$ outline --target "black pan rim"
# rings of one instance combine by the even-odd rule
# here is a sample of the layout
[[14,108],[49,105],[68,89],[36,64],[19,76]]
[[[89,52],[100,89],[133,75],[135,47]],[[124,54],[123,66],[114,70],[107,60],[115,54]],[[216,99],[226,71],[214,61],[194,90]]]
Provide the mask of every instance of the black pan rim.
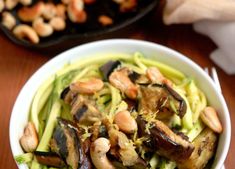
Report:
[[112,27],[101,30],[81,34],[79,33],[67,35],[66,34],[58,38],[50,40],[51,41],[35,44],[33,44],[23,40],[21,40],[15,37],[11,31],[10,31],[1,24],[0,23],[0,28],[5,35],[13,42],[18,45],[23,46],[29,48],[38,49],[42,49],[57,45],[58,44],[63,43],[64,41],[76,39],[81,39],[90,38],[102,35],[102,34],[106,34],[114,32],[119,30],[130,25],[139,20],[142,18],[156,7],[159,1],[160,0],[153,0],[151,4],[144,8],[143,11],[137,14],[133,17],[123,22]]

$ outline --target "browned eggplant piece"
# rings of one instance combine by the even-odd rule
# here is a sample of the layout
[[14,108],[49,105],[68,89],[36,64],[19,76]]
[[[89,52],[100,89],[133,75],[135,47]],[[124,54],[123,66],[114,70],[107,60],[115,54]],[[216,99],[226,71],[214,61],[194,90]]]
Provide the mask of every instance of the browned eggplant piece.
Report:
[[35,151],[34,154],[38,162],[41,164],[53,167],[61,168],[65,166],[65,163],[61,157],[57,154],[53,152],[47,152]]
[[159,120],[161,114],[167,114],[172,115],[170,114],[176,113],[181,118],[185,115],[187,107],[185,102],[183,98],[175,91],[169,86],[165,84],[155,84],[151,85],[140,85],[140,90],[141,96],[139,102],[139,109],[140,111],[149,112],[158,112],[159,114]]
[[211,158],[212,158],[215,153],[216,149],[217,141],[217,136],[211,129],[207,128],[202,131],[202,132],[193,142],[193,144],[195,148],[192,154],[189,159],[183,161],[177,164],[177,167],[180,169],[203,169]]
[[129,112],[133,112],[133,111],[138,109],[138,101],[136,100],[132,100],[128,98],[126,98],[123,100],[127,103],[128,107],[127,109]]
[[[137,117],[138,128],[139,126],[138,131],[140,136],[144,136],[149,137],[147,142],[146,140],[145,145],[153,150],[155,150],[161,155],[169,159],[177,162],[181,162],[189,158],[192,153],[194,149],[194,146],[188,141],[184,139],[180,136],[176,134],[166,125],[162,122],[158,120],[155,120],[157,121],[151,123],[149,128],[147,129],[146,130],[147,122],[141,117]],[[149,135],[147,132],[149,129]]]
[[119,66],[120,64],[121,66],[121,62],[119,61],[110,61],[106,63],[99,68],[99,69],[101,72],[103,76],[105,81],[108,81],[109,77],[109,76],[113,71],[113,70]]
[[141,86],[141,84],[145,85],[146,84],[150,84],[151,82],[150,81],[145,75],[136,73],[135,71],[131,71],[128,76],[133,83],[140,84]]
[[81,131],[79,129],[73,122],[63,119],[59,118],[58,121],[58,125],[53,135],[52,145],[52,149],[61,156],[72,169],[88,169],[92,168],[92,166],[89,155],[89,143],[86,141],[82,142],[82,141],[79,136]]
[[64,99],[64,101],[66,104],[70,104],[73,99],[75,96],[75,94],[71,91],[69,86],[67,87],[61,92],[60,97],[63,101]]
[[75,121],[79,123],[80,124],[87,125],[91,125],[96,122],[101,120],[102,118],[102,114],[95,106],[90,100],[81,95],[78,95],[73,101],[72,106],[71,113],[73,116]]

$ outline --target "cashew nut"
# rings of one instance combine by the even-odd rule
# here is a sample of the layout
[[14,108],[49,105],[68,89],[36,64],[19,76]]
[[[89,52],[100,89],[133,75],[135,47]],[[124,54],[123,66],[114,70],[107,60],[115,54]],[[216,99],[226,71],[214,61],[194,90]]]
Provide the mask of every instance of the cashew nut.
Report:
[[29,26],[24,24],[19,24],[21,25],[17,25],[13,30],[13,34],[18,38],[21,39],[25,39],[31,41],[29,42],[35,43],[35,44],[39,42],[39,38],[37,34],[33,28]]
[[14,8],[16,8],[14,7],[18,4],[19,0],[6,0],[5,3],[5,5],[6,9],[11,10]]
[[85,11],[84,10],[84,4],[83,0],[70,0],[69,4],[68,5],[67,10],[69,18],[72,22],[79,23],[84,23],[86,21],[87,17],[87,15]]
[[212,107],[207,107],[201,112],[200,116],[203,122],[211,129],[215,132],[217,133],[221,133],[223,129],[222,130],[222,125],[217,114],[216,110]]
[[56,5],[56,16],[60,17],[64,19],[66,18],[66,8],[64,4],[60,4]]
[[82,82],[79,81],[71,84],[70,87],[71,91],[77,92],[83,94],[92,94],[102,89],[104,85],[103,81],[97,78],[91,78],[90,80]]
[[132,99],[136,99],[136,98],[138,94],[138,87],[132,82],[128,76],[129,69],[127,68],[122,68],[122,69],[112,72],[110,76],[109,75],[109,80],[112,85],[117,88],[121,91],[125,93],[128,97]]
[[113,22],[112,18],[109,17],[105,15],[100,15],[102,16],[99,16],[98,20],[103,26],[107,26],[113,24]]
[[51,19],[49,23],[51,25],[53,29],[57,31],[61,31],[65,29],[66,25],[65,20],[60,17],[55,17]]
[[3,12],[2,15],[2,24],[7,28],[10,30],[16,25],[16,20],[13,15],[9,12]]
[[37,148],[38,142],[38,138],[36,130],[34,124],[31,122],[29,122],[26,126],[24,130],[24,134],[23,135],[20,139],[20,143],[25,152],[32,152]]
[[125,133],[135,133],[133,132],[137,130],[137,124],[134,118],[131,116],[129,111],[125,110],[123,111],[121,111],[116,114],[114,118],[114,122],[118,125],[119,129]]
[[120,11],[123,12],[127,12],[132,10],[135,9],[135,8],[137,4],[137,0],[123,0],[123,1],[120,5]]
[[34,29],[39,36],[44,37],[50,36],[53,32],[53,29],[51,25],[47,23],[44,23],[43,19],[42,18],[38,18],[34,20],[32,25]]
[[31,4],[32,4],[32,0],[19,0],[22,5],[27,6]]
[[146,75],[151,82],[155,83],[159,83],[168,84],[166,85],[172,86],[173,84],[169,79],[165,78],[159,70],[155,67],[151,67],[146,70]]
[[110,148],[110,141],[108,139],[100,137],[101,138],[96,139],[91,145],[90,150],[90,155],[93,163],[97,169],[104,169],[102,168],[109,169],[115,169],[115,168],[108,159],[106,155]]
[[0,12],[2,12],[5,7],[4,1],[2,0],[0,2]]
[[43,9],[42,15],[45,19],[49,20],[55,16],[57,12],[56,7],[53,3],[46,3],[44,6],[44,11]]
[[70,0],[61,0],[63,4],[68,5],[70,2]]
[[32,7],[24,7],[20,9],[19,8],[18,14],[19,18],[23,21],[27,22],[31,22],[33,21],[41,15],[44,10],[44,4],[43,2],[39,2]]

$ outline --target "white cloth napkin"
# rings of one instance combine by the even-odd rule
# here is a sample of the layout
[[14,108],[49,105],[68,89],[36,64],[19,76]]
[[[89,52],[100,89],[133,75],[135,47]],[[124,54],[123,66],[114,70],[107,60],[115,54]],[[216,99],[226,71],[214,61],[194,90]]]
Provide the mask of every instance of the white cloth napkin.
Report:
[[167,0],[166,5],[164,11],[163,19],[166,24],[193,23],[194,29],[198,32],[208,36],[214,41],[218,48],[210,54],[210,58],[221,68],[228,74],[235,74],[235,0]]

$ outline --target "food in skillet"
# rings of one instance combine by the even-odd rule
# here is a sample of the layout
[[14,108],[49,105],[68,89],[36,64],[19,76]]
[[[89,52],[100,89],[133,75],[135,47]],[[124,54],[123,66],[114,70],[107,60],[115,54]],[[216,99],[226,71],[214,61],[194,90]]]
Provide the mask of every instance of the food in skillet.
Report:
[[[46,1],[40,0],[0,0],[0,16],[1,24],[6,28],[11,31],[18,38],[29,42],[35,44],[39,43],[41,39],[52,36],[54,34],[60,35],[64,32],[75,32],[79,31],[87,33],[88,30],[92,28],[93,31],[99,29],[104,29],[104,27],[110,26],[117,22],[118,18],[116,16],[120,18],[125,18],[125,15],[131,15],[136,12],[140,12],[137,9],[138,5],[142,3],[141,0],[72,0],[52,0]],[[151,1],[145,3],[150,3]]]
[[145,58],[140,53],[136,53],[132,56],[128,55],[110,55],[106,57],[85,59],[66,66],[49,79],[38,89],[32,102],[29,121],[25,128],[24,133],[19,141],[25,153],[14,158],[19,163],[27,163],[30,168],[70,168],[74,169],[81,168],[87,169],[94,168],[101,169],[126,168],[195,169],[203,169],[213,157],[216,151],[218,135],[223,130],[215,109],[207,105],[207,100],[202,91],[198,89],[193,79],[187,77],[177,70],[162,63]]

